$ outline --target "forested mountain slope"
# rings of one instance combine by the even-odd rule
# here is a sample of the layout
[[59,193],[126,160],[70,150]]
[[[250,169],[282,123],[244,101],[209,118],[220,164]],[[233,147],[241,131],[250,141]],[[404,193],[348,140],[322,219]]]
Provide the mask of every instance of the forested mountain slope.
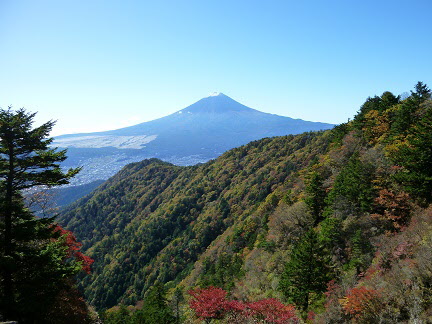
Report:
[[213,161],[192,167],[178,167],[154,159],[129,165],[90,195],[71,206],[61,217],[61,222],[76,233],[88,254],[95,259],[94,275],[81,281],[88,300],[100,309],[122,303],[131,305],[144,298],[147,290],[157,282],[166,283],[167,288],[177,287],[185,291],[192,287],[218,286],[228,291],[232,299],[253,300],[270,297],[280,298],[295,305],[299,313],[310,321],[340,323],[355,320],[361,322],[386,322],[430,321],[432,312],[432,257],[430,251],[432,232],[431,210],[428,206],[432,200],[432,105],[429,88],[419,82],[409,98],[402,99],[388,92],[367,99],[353,121],[324,132],[263,139],[230,151]]
[[324,152],[329,142],[327,136],[321,136],[317,133],[306,133],[299,136],[291,136],[261,140],[228,152],[216,160],[194,167],[178,167],[155,159],[129,165],[89,196],[72,205],[62,216],[61,222],[79,236],[85,251],[95,259],[94,273],[86,290],[90,301],[101,307],[110,307],[122,301],[131,303],[143,297],[143,293],[158,279],[163,282],[177,280],[186,275],[198,257],[217,236],[255,211],[260,203],[276,190],[282,190],[295,171],[307,165],[312,157],[320,151]]

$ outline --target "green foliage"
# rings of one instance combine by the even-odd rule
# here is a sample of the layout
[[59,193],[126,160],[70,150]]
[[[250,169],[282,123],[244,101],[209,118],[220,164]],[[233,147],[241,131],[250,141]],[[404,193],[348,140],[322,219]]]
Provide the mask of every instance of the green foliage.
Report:
[[[344,200],[350,204],[350,207],[356,209],[361,212],[366,212],[370,210],[373,202],[374,192],[372,180],[373,180],[373,166],[361,162],[359,158],[359,153],[354,153],[350,158],[347,164],[342,169],[336,178],[333,187],[326,200],[329,207],[334,209],[338,202]],[[329,210],[327,210],[327,215],[329,214]]]
[[135,312],[132,317],[133,323],[152,324],[156,324],[165,323],[167,324],[175,322],[175,318],[171,310],[168,306],[166,298],[166,292],[164,287],[162,284],[158,283],[151,288],[145,298],[144,303],[142,309]]
[[403,170],[395,175],[396,180],[401,183],[410,194],[423,200],[423,204],[432,202],[432,134],[431,130],[432,120],[432,106],[431,102],[427,102],[422,107],[422,117],[414,126],[410,127],[410,133],[407,137],[407,140],[399,145],[395,150],[391,156],[393,161],[398,165],[403,167]]
[[393,114],[391,121],[391,135],[395,136],[406,135],[410,128],[417,120],[416,114],[415,113],[418,108],[419,101],[414,99],[415,98],[410,97],[400,104],[397,109]]
[[[122,302],[130,304],[136,303],[157,280],[164,282],[178,282],[188,275],[201,254],[223,233],[235,224],[238,234],[228,250],[240,251],[246,247],[253,250],[259,233],[265,230],[268,215],[280,200],[274,192],[285,192],[294,186],[290,180],[296,176],[295,171],[309,164],[312,156],[325,151],[330,139],[320,133],[306,133],[301,135],[264,139],[227,152],[216,160],[192,167],[179,167],[154,159],[128,165],[123,170],[100,187],[93,193],[67,208],[60,217],[61,222],[78,234],[86,253],[96,260],[92,278],[85,278],[80,282],[86,296],[98,309],[111,307]],[[255,213],[250,222],[242,222]]]
[[204,287],[213,286],[219,287],[225,289],[229,291],[233,288],[235,279],[241,278],[244,274],[242,270],[243,261],[241,257],[237,254],[231,255],[233,254],[224,253],[218,257],[217,261],[213,261],[208,258],[205,259],[203,263],[203,270],[200,281],[200,286]]
[[128,324],[132,323],[131,315],[129,311],[126,307],[125,305],[120,305],[117,309],[104,312],[102,312],[101,316],[104,324]]
[[318,239],[316,232],[312,229],[307,232],[304,236],[294,247],[281,278],[280,287],[285,297],[299,307],[303,312],[307,311],[309,306],[314,299],[317,300],[326,289],[328,283],[332,277],[331,261],[326,251]]
[[415,91],[413,92],[412,90],[411,92],[413,99],[418,100],[416,101],[423,102],[431,98],[432,92],[428,87],[427,85],[422,82],[419,81],[415,86]]
[[344,244],[342,244],[343,238],[342,223],[341,219],[329,217],[320,222],[319,240],[327,247],[333,248],[334,247],[339,247]]
[[[369,311],[381,313],[381,305],[389,314],[360,318],[366,321],[371,318],[390,323],[425,318],[414,314],[417,309],[426,314],[431,305],[430,234],[422,233],[429,227],[427,219],[411,217],[416,203],[425,206],[431,202],[432,120],[430,93],[425,84],[418,84],[410,96],[402,100],[390,92],[368,99],[353,120],[326,132],[264,139],[227,152],[216,160],[192,167],[179,167],[153,159],[129,165],[92,194],[66,209],[61,220],[71,229],[80,233],[85,248],[97,261],[94,277],[81,280],[81,285],[90,301],[100,309],[122,303],[131,305],[147,296],[155,282],[164,282],[170,288],[212,285],[222,287],[241,300],[271,297],[279,298],[281,292],[304,312],[308,309],[325,313],[323,322],[340,323],[357,317],[369,303],[369,298],[347,298],[346,291],[357,293],[379,291],[378,287],[387,285],[386,295],[377,294]],[[395,238],[390,248],[385,234]],[[410,292],[410,300],[403,301],[405,290]],[[130,310],[130,319],[139,312]],[[280,281],[281,291],[273,291]],[[346,308],[339,301],[349,301]],[[417,220],[419,226],[411,230]],[[397,282],[393,292],[392,281]],[[409,232],[412,238],[404,237]]]
[[326,192],[323,186],[323,178],[319,173],[315,171],[310,174],[307,179],[305,191],[306,195],[305,202],[308,206],[315,221],[315,227],[322,219],[322,213],[324,209],[325,205]]
[[350,124],[348,123],[343,123],[338,125],[337,125],[331,130],[330,134],[331,138],[331,142],[336,146],[338,146],[342,145],[342,142],[344,138],[349,132],[351,128]]
[[400,99],[399,95],[398,97],[394,96],[391,92],[387,92],[389,91],[383,93],[381,97],[377,96],[367,98],[366,102],[361,106],[360,110],[355,117],[353,123],[354,128],[356,128],[360,130],[364,127],[366,119],[366,115],[371,111],[375,110],[381,113],[393,106],[399,103]]
[[[27,209],[24,203],[23,190],[30,189],[41,185],[52,186],[68,183],[69,179],[77,173],[79,169],[71,169],[65,173],[60,169],[60,163],[66,159],[65,151],[57,151],[49,146],[53,140],[47,137],[55,122],[50,121],[36,128],[31,128],[35,114],[29,113],[22,109],[14,111],[10,108],[6,110],[0,109],[0,239],[2,243],[0,253],[1,278],[0,299],[0,313],[4,319],[17,320],[24,323],[37,321],[52,323],[51,310],[60,304],[60,294],[66,290],[72,291],[70,279],[81,269],[80,262],[68,260],[71,256],[69,248],[54,230],[53,218],[38,219]],[[68,305],[63,305],[64,312],[68,312]],[[85,323],[85,314],[80,320]],[[74,318],[70,317],[68,322],[73,322]],[[63,317],[59,311],[59,318]]]
[[372,258],[370,257],[373,250],[373,248],[368,239],[362,234],[361,230],[356,230],[353,236],[350,241],[351,245],[349,262],[347,264],[347,269],[354,268],[358,274],[366,270],[369,265]]
[[157,282],[149,291],[144,300],[144,302],[141,307],[137,308],[130,307],[128,308],[123,304],[101,313],[104,324],[115,324],[119,323],[124,324],[158,324],[165,323],[163,324],[175,323],[176,319],[168,305],[168,302],[166,298],[166,292],[165,287],[161,284]]

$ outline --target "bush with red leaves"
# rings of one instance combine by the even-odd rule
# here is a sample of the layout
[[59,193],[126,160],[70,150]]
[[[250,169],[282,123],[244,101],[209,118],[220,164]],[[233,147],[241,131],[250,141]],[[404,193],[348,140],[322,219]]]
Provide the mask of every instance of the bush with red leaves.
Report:
[[367,317],[376,313],[377,308],[380,295],[378,290],[368,288],[364,286],[361,286],[350,289],[347,294],[340,302],[344,311],[346,315],[350,315],[357,319],[363,317]]
[[285,305],[276,299],[273,298],[260,300],[255,302],[243,302],[236,300],[228,300],[226,291],[220,288],[211,286],[205,289],[198,288],[188,292],[191,297],[189,304],[194,311],[197,317],[208,322],[212,319],[223,319],[228,314],[234,314],[237,319],[242,318],[254,318],[269,323],[281,324],[290,323],[297,323],[298,319],[295,314],[295,307],[291,305]]

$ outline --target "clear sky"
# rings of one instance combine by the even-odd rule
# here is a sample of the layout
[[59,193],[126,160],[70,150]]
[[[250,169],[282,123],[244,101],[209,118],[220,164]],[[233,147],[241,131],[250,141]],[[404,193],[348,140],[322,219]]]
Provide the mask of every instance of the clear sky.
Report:
[[432,87],[432,1],[330,0],[195,0],[170,1],[122,0],[0,0],[0,107],[26,108],[31,111],[38,111],[38,121],[58,120],[53,135],[114,129],[165,116],[185,107],[215,91],[219,91],[250,107],[263,111],[306,120],[340,123],[353,116],[367,97],[389,90],[397,94],[411,90],[417,81],[423,81]]

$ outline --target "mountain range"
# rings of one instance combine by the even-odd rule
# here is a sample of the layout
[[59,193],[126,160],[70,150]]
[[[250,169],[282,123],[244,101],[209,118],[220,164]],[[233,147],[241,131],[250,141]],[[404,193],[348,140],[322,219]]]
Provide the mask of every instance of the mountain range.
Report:
[[105,180],[112,176],[124,166],[129,163],[155,157],[177,165],[191,165],[208,161],[217,157],[229,149],[243,145],[251,141],[263,138],[332,128],[334,125],[330,124],[306,121],[262,112],[245,106],[221,93],[214,93],[208,97],[202,99],[197,102],[166,117],[124,128],[104,132],[64,135],[56,137],[52,145],[61,148],[68,148],[68,159],[65,163],[64,167],[71,167],[84,166],[81,172],[75,180],[75,184],[86,184],[100,179]]

